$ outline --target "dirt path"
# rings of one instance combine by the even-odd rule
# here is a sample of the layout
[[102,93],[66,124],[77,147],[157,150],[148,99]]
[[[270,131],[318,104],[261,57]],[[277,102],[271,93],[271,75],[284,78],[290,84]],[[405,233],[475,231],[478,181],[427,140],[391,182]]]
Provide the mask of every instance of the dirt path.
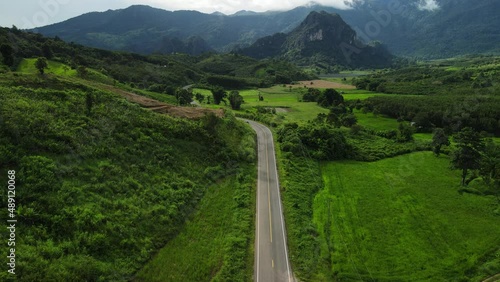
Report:
[[500,281],[500,273],[496,275],[486,279],[481,282],[495,282]]
[[216,110],[196,107],[181,107],[165,103],[159,101],[126,91],[125,90],[108,85],[101,84],[95,86],[104,90],[112,92],[121,96],[133,103],[136,103],[144,107],[156,112],[173,116],[178,117],[193,119],[201,118],[202,117],[209,113],[213,113],[219,117],[223,117],[225,112],[221,109]]

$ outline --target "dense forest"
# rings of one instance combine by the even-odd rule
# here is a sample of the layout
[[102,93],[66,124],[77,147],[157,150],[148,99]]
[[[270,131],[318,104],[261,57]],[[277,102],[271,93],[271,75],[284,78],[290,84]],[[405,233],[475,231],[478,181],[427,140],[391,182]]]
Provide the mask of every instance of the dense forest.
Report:
[[[403,95],[389,95],[369,98],[365,101],[354,103],[357,108],[398,119],[414,122],[419,132],[431,132],[435,128],[444,128],[450,133],[456,132],[465,127],[471,127],[478,131],[483,131],[496,136],[500,136],[500,80],[498,74],[500,70],[499,58],[492,56],[470,56],[451,61],[442,60],[395,70],[381,71],[368,77],[354,78],[353,83],[357,88],[382,93]],[[404,95],[421,95],[417,97]]]

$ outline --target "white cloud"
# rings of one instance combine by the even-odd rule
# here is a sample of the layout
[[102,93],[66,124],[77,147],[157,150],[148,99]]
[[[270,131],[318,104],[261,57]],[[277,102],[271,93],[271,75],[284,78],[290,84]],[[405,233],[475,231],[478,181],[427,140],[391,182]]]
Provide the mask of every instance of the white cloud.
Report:
[[421,10],[433,11],[439,9],[440,7],[436,0],[421,0],[418,5],[418,8]]

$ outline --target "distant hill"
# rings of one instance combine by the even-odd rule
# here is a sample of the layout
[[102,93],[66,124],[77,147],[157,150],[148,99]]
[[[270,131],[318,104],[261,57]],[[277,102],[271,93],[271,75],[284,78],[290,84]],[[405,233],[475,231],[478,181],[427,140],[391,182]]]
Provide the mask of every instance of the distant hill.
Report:
[[[135,88],[173,95],[177,87],[195,84],[209,86],[216,85],[232,89],[262,87],[299,80],[306,80],[312,77],[292,64],[281,60],[271,60],[261,61],[248,57],[230,53],[226,54],[207,53],[197,56],[191,56],[183,54],[154,55],[143,55],[125,52],[104,50],[65,42],[56,38],[48,38],[38,34],[23,31],[16,29],[0,28],[0,73],[18,69],[26,59],[41,57],[45,57],[50,61],[68,66],[67,71],[58,66],[57,72],[74,73],[86,68],[100,77],[105,76],[107,81],[132,85]],[[165,40],[164,48],[176,48],[183,43],[175,40]],[[185,46],[194,49],[195,44]],[[9,55],[5,59],[2,54]],[[51,68],[50,73],[57,70]],[[193,37],[192,42],[197,40]]]
[[[258,13],[243,11],[230,15],[224,15],[220,13],[206,14],[194,11],[167,11],[146,6],[138,5],[124,9],[101,12],[88,13],[60,23],[38,28],[36,31],[50,37],[57,36],[66,41],[105,49],[130,51],[146,54],[158,52],[166,53],[183,51],[187,53],[199,52],[210,49],[228,52],[237,47],[242,48],[248,47],[260,38],[278,33],[288,33],[295,29],[312,11],[323,11],[339,14],[357,33],[360,40],[367,44],[372,41],[381,41],[393,54],[426,58],[441,58],[473,53],[500,53],[500,18],[497,13],[500,9],[500,1],[494,0],[435,0],[436,6],[422,4],[430,1],[413,0],[395,2],[391,0],[372,0],[370,1],[353,1],[352,9],[342,10],[314,4],[303,6],[287,11]],[[183,42],[174,49],[165,47],[165,42]],[[195,48],[190,47],[189,38],[197,38]]]
[[260,39],[250,47],[239,50],[241,54],[261,59],[269,57],[281,57],[300,64],[313,64],[324,63],[330,65],[341,65],[355,67],[386,67],[391,65],[392,56],[383,46],[379,45],[370,46],[363,44],[357,40],[356,32],[337,14],[331,14],[324,11],[320,12],[313,11],[308,16],[300,25],[288,34],[280,33]]

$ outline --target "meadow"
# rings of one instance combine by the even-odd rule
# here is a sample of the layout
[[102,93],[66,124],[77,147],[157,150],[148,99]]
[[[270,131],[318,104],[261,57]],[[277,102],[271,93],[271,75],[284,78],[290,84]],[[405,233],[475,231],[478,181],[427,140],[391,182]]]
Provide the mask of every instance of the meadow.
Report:
[[318,273],[315,279],[326,281],[333,279],[345,281],[374,280],[381,281],[478,281],[487,276],[494,275],[500,265],[498,205],[494,196],[485,197],[459,192],[459,173],[449,170],[449,160],[444,157],[437,158],[429,152],[422,152],[369,163],[349,161],[323,163],[321,167],[324,187],[314,198],[313,219],[319,233],[321,262],[329,266],[324,268],[327,273]]
[[367,128],[375,130],[398,130],[398,124],[397,120],[379,115],[375,115],[372,113],[364,113],[355,109],[354,113],[358,120],[358,124]]
[[[49,60],[47,60],[48,66],[44,73],[50,74],[54,74],[64,76],[76,76],[77,74],[76,70],[72,69],[68,66],[62,63]],[[30,59],[23,59],[20,63],[17,68],[17,72],[24,73],[31,73],[29,74],[39,73],[35,66],[36,58],[32,58]]]
[[[241,108],[240,112],[254,111],[256,107],[273,108],[277,108],[277,115],[281,117],[282,122],[295,122],[299,123],[314,119],[318,114],[322,113],[327,114],[329,110],[319,106],[314,102],[301,102],[305,89],[295,88],[291,90],[287,87],[283,87],[282,84],[267,88],[251,89],[239,90],[240,95],[244,98],[244,103]],[[360,111],[358,117],[360,125],[371,127],[373,129],[397,129],[397,122],[393,119],[386,119],[382,117],[373,117],[373,114],[362,114]],[[386,96],[390,94],[375,93],[364,90],[342,90],[343,94],[345,100],[364,100],[371,97]],[[210,90],[198,88],[194,88],[192,93],[198,93],[207,96],[211,96]],[[223,103],[220,105],[206,105],[206,99],[202,106],[212,108],[231,108]],[[263,101],[259,101],[259,94],[263,96]]]

